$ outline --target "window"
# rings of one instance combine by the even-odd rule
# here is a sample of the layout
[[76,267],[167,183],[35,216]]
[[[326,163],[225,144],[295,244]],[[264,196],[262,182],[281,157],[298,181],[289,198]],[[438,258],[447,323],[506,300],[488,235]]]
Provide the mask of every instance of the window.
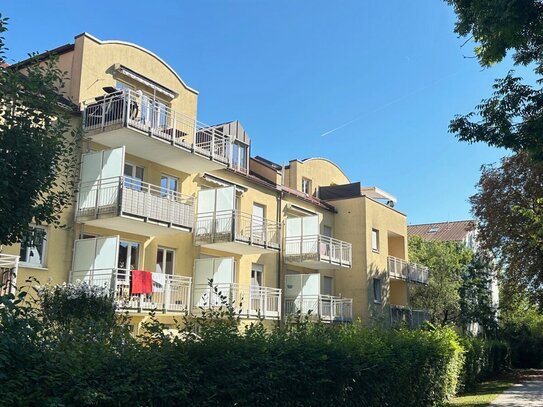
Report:
[[155,271],[158,273],[164,273],[170,275],[174,274],[175,250],[172,249],[162,248],[159,247],[157,251],[156,266]]
[[127,162],[124,165],[125,187],[128,188],[140,191],[142,190],[142,186],[144,174],[144,168]]
[[311,180],[306,178],[302,178],[302,192],[307,193],[305,194],[311,195],[312,193]]
[[263,265],[254,263],[252,264],[251,273],[251,287],[259,288],[262,287],[263,277]]
[[376,229],[372,229],[372,236],[371,234],[372,242],[372,251],[377,252],[379,252],[379,230]]
[[241,171],[247,171],[247,146],[237,141],[232,144],[232,165],[234,169]]
[[327,295],[333,295],[333,279],[332,277],[324,276],[323,283],[323,290],[322,294]]
[[265,206],[255,203],[253,204],[252,225],[251,231],[252,233],[252,238],[257,240],[264,241],[265,239],[265,225],[264,221],[265,215]]
[[373,286],[374,302],[377,303],[381,303],[382,299],[381,290],[381,279],[377,278],[374,278],[373,281]]
[[175,194],[178,190],[178,178],[163,174],[162,173],[161,180],[161,197],[167,197],[174,198],[176,194]]
[[32,226],[28,238],[21,244],[20,253],[20,260],[23,265],[34,267],[46,267],[45,259],[46,255],[47,229],[42,226]]
[[324,225],[323,228],[323,234],[324,236],[332,238],[332,228],[329,226]]
[[118,268],[124,270],[129,270],[138,269],[139,259],[139,243],[135,242],[124,241],[120,241],[119,243],[118,264]]
[[133,88],[132,86],[125,83],[117,80],[115,86],[115,88],[119,90],[123,90],[127,89],[132,90]]

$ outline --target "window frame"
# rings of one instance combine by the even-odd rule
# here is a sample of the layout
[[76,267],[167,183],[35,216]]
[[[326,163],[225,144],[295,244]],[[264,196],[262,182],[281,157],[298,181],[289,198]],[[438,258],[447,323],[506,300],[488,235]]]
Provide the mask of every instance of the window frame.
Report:
[[[251,288],[261,288],[263,287],[264,279],[264,272],[265,268],[263,264],[259,263],[252,263],[251,266]],[[253,273],[257,274],[257,272],[260,276],[260,283],[258,286],[253,284]],[[260,271],[255,269],[260,268]]]
[[[143,191],[143,186],[145,174],[145,167],[133,163],[125,160],[123,168],[123,176],[125,179],[124,187],[131,189],[138,191]],[[131,171],[132,175],[125,175],[126,166],[131,167]],[[136,176],[139,168],[142,175],[141,179]]]
[[[162,250],[163,256],[161,268],[162,270],[162,274],[167,275],[175,275],[176,250],[171,248],[160,246],[157,247],[155,262],[155,273],[156,271],[156,267],[158,264],[158,252]],[[167,253],[169,252],[173,253],[172,254],[172,269],[171,273],[168,273],[166,269]]]
[[[39,265],[29,262],[30,254],[29,248],[37,247],[35,246],[24,246],[23,242],[20,245],[19,256],[20,254],[20,259],[19,263],[22,267],[47,269],[47,255],[48,243],[49,231],[47,226],[41,225],[35,225],[33,224],[29,226],[33,229],[40,229],[44,231],[44,234],[42,240],[42,248],[41,253],[39,253],[41,257]],[[25,252],[24,260],[22,255],[23,247]]]
[[[301,192],[302,192],[308,195],[312,195],[312,180],[308,178],[304,177],[302,177],[301,188]],[[307,186],[307,191],[305,191],[305,186]]]
[[[374,303],[379,304],[383,303],[382,302],[382,283],[381,278],[378,278],[374,277],[373,279],[372,288],[373,286],[373,291]],[[378,292],[378,298],[376,295]]]
[[[379,229],[373,228],[372,227],[371,234],[371,244],[372,252],[377,253],[381,252],[380,251],[380,234]],[[375,240],[374,238],[375,235]]]

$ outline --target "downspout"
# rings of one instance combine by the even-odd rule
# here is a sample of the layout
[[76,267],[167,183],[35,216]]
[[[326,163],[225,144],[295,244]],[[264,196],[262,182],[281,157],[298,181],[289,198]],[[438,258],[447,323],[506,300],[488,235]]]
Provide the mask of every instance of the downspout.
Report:
[[[281,268],[282,270],[284,244],[283,235],[282,209],[282,197],[283,193],[281,188],[279,188],[277,199],[277,219],[280,226],[280,241],[279,260],[277,266],[277,287],[281,289]],[[281,325],[283,320],[284,310],[283,303],[284,305],[284,294],[281,290],[281,310],[282,310],[279,323]]]

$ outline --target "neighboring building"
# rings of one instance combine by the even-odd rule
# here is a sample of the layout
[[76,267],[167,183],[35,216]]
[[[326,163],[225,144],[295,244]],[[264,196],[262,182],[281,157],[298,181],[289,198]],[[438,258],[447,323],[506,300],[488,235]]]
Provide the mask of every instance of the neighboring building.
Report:
[[[460,221],[455,221],[414,225],[408,225],[408,236],[418,236],[426,240],[435,241],[453,241],[460,242],[475,253],[479,251],[477,223],[475,220],[464,220]],[[491,292],[492,304],[493,309],[497,312],[499,305],[499,290],[496,273],[492,270],[491,278],[491,282],[488,288]],[[474,323],[468,329],[474,333],[479,332],[479,327]]]
[[[251,319],[261,315],[270,325],[299,311],[312,313],[329,322],[367,321],[391,321],[391,306],[409,310],[408,284],[426,284],[429,270],[408,264],[406,216],[392,208],[395,198],[383,191],[351,182],[338,166],[322,157],[291,161],[284,167],[258,156],[250,157],[251,139],[238,121],[209,126],[197,121],[197,91],[189,87],[173,69],[153,53],[134,44],[118,41],[102,41],[83,33],[73,42],[41,56],[57,55],[60,68],[69,74],[64,96],[79,107],[86,141],[82,155],[77,200],[63,215],[64,229],[42,226],[44,238],[32,247],[16,245],[5,248],[5,255],[11,254],[9,269],[17,268],[16,255],[20,256],[17,280],[19,287],[30,274],[43,282],[83,281],[109,287],[130,313],[136,328],[155,307],[162,322],[173,323],[173,316],[216,305],[220,301],[208,286],[209,279],[231,300],[242,304],[241,317]],[[152,272],[152,292],[137,293],[133,280],[142,277],[138,270]],[[23,70],[26,61],[15,66]]]

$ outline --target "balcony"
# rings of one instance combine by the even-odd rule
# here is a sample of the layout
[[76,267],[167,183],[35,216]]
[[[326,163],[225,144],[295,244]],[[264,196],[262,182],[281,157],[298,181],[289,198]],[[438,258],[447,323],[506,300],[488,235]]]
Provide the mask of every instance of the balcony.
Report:
[[234,210],[226,210],[222,211],[198,213],[193,232],[195,245],[238,254],[253,254],[273,252],[277,252],[280,248],[280,224],[260,217]]
[[296,298],[285,298],[285,315],[294,315],[298,313],[302,315],[310,315],[324,322],[334,323],[335,322],[352,322],[352,299],[322,294],[315,296],[303,296]]
[[0,296],[5,295],[11,294],[15,294],[16,288],[16,280],[19,260],[19,256],[0,253]]
[[390,278],[408,281],[409,282],[423,284],[428,284],[428,280],[429,272],[428,268],[418,265],[414,263],[409,263],[402,259],[392,256],[388,256],[388,271]]
[[423,310],[415,309],[408,307],[396,305],[390,305],[391,319],[391,325],[396,326],[405,325],[411,328],[419,328],[423,323],[429,319],[428,312]]
[[200,309],[206,310],[226,305],[230,305],[234,307],[235,312],[244,318],[260,318],[276,320],[280,319],[281,313],[281,289],[266,287],[251,286],[234,283],[220,283],[218,284],[195,284],[193,298],[193,310]]
[[311,236],[293,236],[285,238],[284,257],[286,263],[319,270],[326,269],[351,268],[352,258],[352,245],[346,242],[322,235],[315,235]]
[[129,310],[127,311],[144,312],[154,310],[166,313],[185,313],[189,311],[190,304],[191,282],[191,278],[187,277],[160,273],[152,273],[153,277],[153,292],[149,294],[131,294],[131,274],[130,270],[120,269],[103,269],[101,270],[79,271],[73,271],[69,274],[71,283],[79,282],[85,282],[90,285],[104,287],[110,290],[121,311]]
[[231,139],[213,127],[205,125],[188,116],[174,111],[163,104],[154,102],[152,98],[141,93],[126,89],[95,98],[84,103],[83,126],[87,137],[100,144],[111,147],[126,146],[127,153],[155,162],[159,160],[162,165],[190,174],[226,168],[230,163],[231,149]]
[[80,183],[77,205],[76,220],[91,225],[113,229],[146,236],[153,236],[179,232],[179,230],[190,231],[193,225],[194,214],[194,198],[128,177],[121,176]]

